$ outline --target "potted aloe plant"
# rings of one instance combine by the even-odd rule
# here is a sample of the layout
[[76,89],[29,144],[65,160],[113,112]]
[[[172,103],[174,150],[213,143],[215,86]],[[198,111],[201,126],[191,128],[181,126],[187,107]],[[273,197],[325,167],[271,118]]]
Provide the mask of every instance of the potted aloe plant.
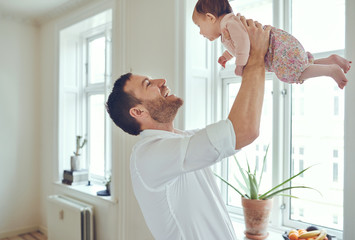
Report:
[[269,220],[269,216],[272,208],[272,197],[279,195],[294,197],[294,196],[282,194],[285,191],[296,188],[303,188],[314,189],[306,186],[284,186],[296,177],[307,171],[310,167],[303,170],[274,187],[264,193],[260,193],[259,191],[268,151],[269,147],[267,147],[266,152],[264,156],[263,163],[259,179],[257,179],[256,167],[252,173],[247,159],[247,170],[243,169],[235,156],[234,158],[244,182],[244,183],[237,178],[235,178],[240,188],[244,190],[245,194],[235,186],[223,178],[216,174],[215,175],[222,181],[237,192],[241,196],[244,215],[244,218],[246,229],[244,233],[248,239],[256,239],[261,240],[267,238],[268,234],[267,229]]
[[82,149],[85,145],[87,141],[85,138],[81,143],[81,140],[82,136],[76,136],[76,151],[75,151],[73,156],[71,156],[71,171],[75,171],[80,170],[80,161],[81,163],[80,149]]

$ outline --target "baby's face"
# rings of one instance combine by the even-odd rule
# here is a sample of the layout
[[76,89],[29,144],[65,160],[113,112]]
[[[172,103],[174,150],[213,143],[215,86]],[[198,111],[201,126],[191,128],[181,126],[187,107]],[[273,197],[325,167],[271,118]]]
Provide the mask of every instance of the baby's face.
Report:
[[193,22],[200,28],[200,34],[211,41],[213,41],[218,38],[219,38],[221,34],[220,29],[219,22],[210,14],[206,14],[206,15],[198,13],[197,13],[195,9],[192,18]]

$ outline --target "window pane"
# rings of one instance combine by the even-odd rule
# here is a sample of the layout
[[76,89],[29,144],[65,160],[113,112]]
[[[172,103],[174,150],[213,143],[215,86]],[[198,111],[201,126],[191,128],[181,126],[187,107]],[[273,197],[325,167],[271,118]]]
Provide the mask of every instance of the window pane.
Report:
[[104,82],[105,78],[105,68],[106,60],[105,62],[106,57],[105,52],[105,37],[101,37],[95,39],[88,42],[88,71],[89,83],[91,84]]
[[338,163],[333,163],[333,182],[337,182],[338,180]]
[[64,95],[63,100],[63,111],[62,115],[63,117],[62,121],[63,125],[63,131],[61,131],[62,136],[65,141],[62,141],[63,150],[63,169],[70,169],[70,161],[68,161],[73,154],[73,151],[75,151],[76,141],[76,124],[75,120],[76,114],[78,110],[77,108],[78,104],[77,105],[78,98],[76,93],[69,92],[62,94]]
[[[273,109],[272,104],[272,95],[273,81],[268,80],[265,85],[265,94],[260,129],[260,135],[254,142],[236,154],[238,161],[243,168],[247,170],[247,165],[246,161],[248,161],[252,170],[257,169],[257,179],[259,180],[265,153],[269,145],[269,149],[262,179],[262,183],[260,186],[260,193],[265,193],[266,191],[271,189],[272,177],[272,150],[271,152],[272,144],[272,113]],[[233,157],[228,158],[228,179],[234,186],[239,186],[235,179],[236,177],[239,181],[243,182],[239,169]],[[240,86],[240,83],[230,83],[228,86],[228,98],[229,100],[228,105],[230,110]],[[241,207],[240,195],[230,188],[228,188],[228,198],[227,204],[237,207]],[[244,193],[243,189],[241,193]]]
[[[303,185],[313,187],[321,192],[323,197],[315,191],[302,189],[292,191],[292,195],[300,197],[299,199],[291,199],[291,209],[294,209],[294,213],[289,216],[291,220],[299,220],[308,223],[318,224],[324,226],[341,230],[342,229],[343,209],[343,170],[343,159],[339,158],[343,156],[344,138],[344,115],[335,115],[332,107],[334,99],[334,96],[338,96],[339,102],[338,106],[340,112],[344,113],[344,92],[333,86],[336,84],[331,78],[322,77],[308,80],[302,85],[292,85],[292,109],[294,109],[292,117],[292,149],[302,149],[302,151],[292,151],[292,171],[294,175],[301,170],[315,164],[311,169],[304,173],[303,177],[299,177],[292,181],[292,185]],[[335,215],[339,221],[333,221]],[[299,214],[302,208],[303,215]],[[335,159],[337,162],[336,166],[334,163]],[[323,209],[327,209],[326,214]],[[337,156],[336,160],[333,156]]]
[[306,50],[313,53],[336,50],[345,48],[345,0],[292,0],[292,33],[301,43]]
[[105,144],[104,127],[105,129],[104,115],[105,117],[104,104],[104,94],[99,94],[97,95],[93,95],[89,96],[89,139],[88,144],[89,144],[90,174],[98,175],[104,177],[105,173],[105,167],[104,169],[105,161],[104,148]]
[[231,4],[234,14],[239,13],[244,16],[248,19],[250,18],[259,22],[264,25],[272,25],[273,23],[273,14],[272,5],[273,1],[271,0],[261,0],[245,1],[241,1],[233,0],[235,1],[230,1],[230,6]]

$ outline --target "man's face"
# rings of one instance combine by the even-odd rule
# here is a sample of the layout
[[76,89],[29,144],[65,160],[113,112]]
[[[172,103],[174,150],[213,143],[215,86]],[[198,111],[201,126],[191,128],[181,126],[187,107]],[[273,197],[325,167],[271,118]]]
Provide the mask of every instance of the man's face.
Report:
[[125,91],[130,93],[137,98],[142,101],[142,105],[148,110],[151,117],[156,121],[160,123],[168,123],[173,121],[176,115],[178,110],[183,104],[183,100],[179,98],[174,95],[170,95],[170,89],[165,85],[167,80],[163,79],[150,79],[149,77],[136,75],[132,75],[125,85],[124,90]]

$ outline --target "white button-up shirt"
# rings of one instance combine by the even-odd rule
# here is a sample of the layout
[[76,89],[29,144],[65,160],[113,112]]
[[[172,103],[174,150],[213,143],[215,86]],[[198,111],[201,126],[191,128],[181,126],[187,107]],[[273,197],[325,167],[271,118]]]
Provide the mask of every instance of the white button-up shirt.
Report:
[[145,130],[140,134],[141,138],[133,148],[130,167],[134,192],[147,224],[155,239],[178,240],[182,239],[191,240],[225,240],[236,239],[235,233],[224,202],[221,197],[212,172],[209,167],[219,161],[236,153],[235,149],[236,143],[234,130],[231,123],[228,119],[208,126],[204,129],[192,131],[178,131],[172,132],[157,130]]

